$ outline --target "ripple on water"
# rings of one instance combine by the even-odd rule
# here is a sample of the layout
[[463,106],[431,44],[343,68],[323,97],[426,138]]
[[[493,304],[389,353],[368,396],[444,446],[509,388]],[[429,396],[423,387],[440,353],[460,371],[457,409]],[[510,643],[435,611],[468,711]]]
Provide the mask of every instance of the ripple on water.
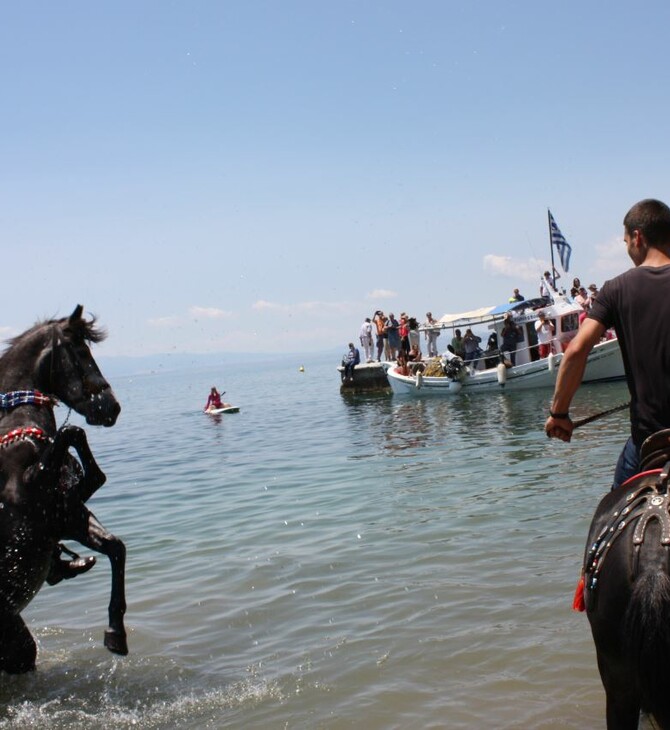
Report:
[[[242,410],[238,415],[214,420],[199,413],[211,384],[221,382],[221,370],[163,373],[113,383],[124,409],[115,429],[88,431],[92,447],[109,480],[90,505],[106,525],[127,543],[129,658],[111,657],[102,646],[109,592],[109,570],[103,558],[87,576],[43,590],[25,614],[40,643],[39,670],[27,677],[0,677],[0,727],[141,727],[438,728],[498,728],[577,728],[602,726],[604,702],[586,619],[569,610],[590,515],[606,485],[625,430],[625,417],[614,416],[578,433],[570,445],[548,442],[541,431],[549,393],[417,401],[388,397],[341,398],[333,365],[305,360],[305,374],[288,362],[225,369],[225,389]],[[620,386],[584,389],[573,408],[577,418],[618,403],[626,396]]]

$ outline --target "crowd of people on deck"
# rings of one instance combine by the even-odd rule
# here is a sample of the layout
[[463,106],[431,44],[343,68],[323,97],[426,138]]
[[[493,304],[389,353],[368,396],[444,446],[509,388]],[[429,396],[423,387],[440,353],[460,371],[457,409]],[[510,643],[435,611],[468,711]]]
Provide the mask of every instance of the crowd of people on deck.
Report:
[[[440,335],[439,329],[429,329],[438,325],[431,312],[426,312],[426,319],[421,326],[417,319],[402,312],[398,320],[392,311],[387,316],[382,310],[376,310],[372,318],[366,317],[359,330],[359,339],[365,363],[381,362],[382,356],[386,362],[406,361],[417,362],[422,361],[421,337],[419,327],[427,328],[424,333],[428,358],[438,357],[437,340]],[[351,341],[342,360],[343,369],[342,382],[353,381],[354,367],[363,361],[359,349]]]
[[[343,370],[342,381],[353,381],[354,367],[362,362],[371,363],[384,361],[397,362],[400,368],[410,370],[410,364],[422,362],[421,329],[424,336],[427,358],[439,357],[438,342],[441,332],[431,312],[427,312],[425,321],[420,325],[417,319],[402,312],[398,319],[391,311],[388,315],[377,309],[372,318],[366,317],[359,330],[360,349],[351,341],[342,360]],[[503,351],[508,356],[512,366],[516,365],[516,354],[518,343],[524,339],[521,329],[515,322],[512,312],[507,312],[504,318],[500,344],[496,332],[489,336],[485,350],[481,347],[482,338],[469,328],[463,334],[460,329],[455,329],[451,340],[446,346],[446,351],[474,367],[480,358],[485,358],[486,367],[494,367],[497,359],[486,355]],[[599,291],[595,283],[583,288],[579,278],[574,278],[569,298],[580,305],[584,311],[579,318],[580,324],[586,316]],[[539,355],[542,359],[552,351],[555,332],[554,324],[541,312],[535,326],[537,334]],[[554,268],[553,275],[548,271],[544,272],[540,285],[540,297],[548,297],[557,292],[556,279],[561,277]],[[508,302],[512,304],[526,300],[518,288],[514,288]]]
[[[585,312],[589,311],[599,291],[597,286],[593,283],[586,287],[581,284],[580,278],[574,277],[570,291],[570,298],[575,302],[581,305]],[[548,297],[553,293],[558,291],[556,284],[556,279],[560,278],[560,275],[554,268],[553,279],[549,271],[545,271],[542,278],[540,286],[540,297]],[[513,301],[511,297],[509,302]],[[564,294],[566,290],[562,290]]]
[[437,339],[440,335],[439,330],[429,329],[438,325],[431,312],[427,312],[425,321],[421,326],[415,317],[410,316],[403,312],[398,319],[392,312],[386,316],[382,310],[377,310],[372,319],[366,317],[360,328],[359,339],[367,363],[381,362],[383,356],[386,361],[391,362],[396,361],[402,352],[408,360],[417,360],[421,358],[421,344],[420,327],[425,328],[424,335],[428,357],[438,357]]

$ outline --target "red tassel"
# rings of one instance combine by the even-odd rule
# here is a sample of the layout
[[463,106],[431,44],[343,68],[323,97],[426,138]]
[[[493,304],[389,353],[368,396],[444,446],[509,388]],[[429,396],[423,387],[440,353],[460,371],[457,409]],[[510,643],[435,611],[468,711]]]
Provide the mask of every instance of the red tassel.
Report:
[[585,585],[584,576],[582,575],[579,580],[576,588],[573,600],[573,604],[572,606],[573,610],[581,612],[585,611],[585,607],[584,592]]

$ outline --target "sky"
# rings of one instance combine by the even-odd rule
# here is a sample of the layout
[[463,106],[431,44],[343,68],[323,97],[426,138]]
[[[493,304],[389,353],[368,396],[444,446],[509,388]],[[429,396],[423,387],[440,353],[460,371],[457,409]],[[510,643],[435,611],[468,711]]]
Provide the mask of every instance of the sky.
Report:
[[334,3],[315,0],[33,1],[4,3],[0,11],[0,229],[3,276],[0,339],[15,335],[43,317],[66,316],[80,302],[110,333],[98,350],[109,356],[169,353],[277,353],[326,351],[356,339],[362,320],[378,309],[423,318],[503,303],[517,286],[526,297],[539,293],[539,276],[550,264],[547,208],[572,247],[571,265],[560,281],[598,284],[629,267],[623,242],[622,216],[640,198],[655,197],[670,203],[669,138],[670,3],[663,2],[504,0],[340,0]]

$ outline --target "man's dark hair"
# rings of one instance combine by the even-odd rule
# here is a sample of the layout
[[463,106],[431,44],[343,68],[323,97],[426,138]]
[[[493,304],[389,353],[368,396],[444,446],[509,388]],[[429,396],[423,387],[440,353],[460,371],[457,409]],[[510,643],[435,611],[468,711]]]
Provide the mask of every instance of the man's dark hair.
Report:
[[648,245],[657,248],[665,248],[670,247],[670,208],[661,201],[653,199],[645,199],[635,204],[628,212],[623,221],[626,231],[631,235],[636,229],[643,235]]

